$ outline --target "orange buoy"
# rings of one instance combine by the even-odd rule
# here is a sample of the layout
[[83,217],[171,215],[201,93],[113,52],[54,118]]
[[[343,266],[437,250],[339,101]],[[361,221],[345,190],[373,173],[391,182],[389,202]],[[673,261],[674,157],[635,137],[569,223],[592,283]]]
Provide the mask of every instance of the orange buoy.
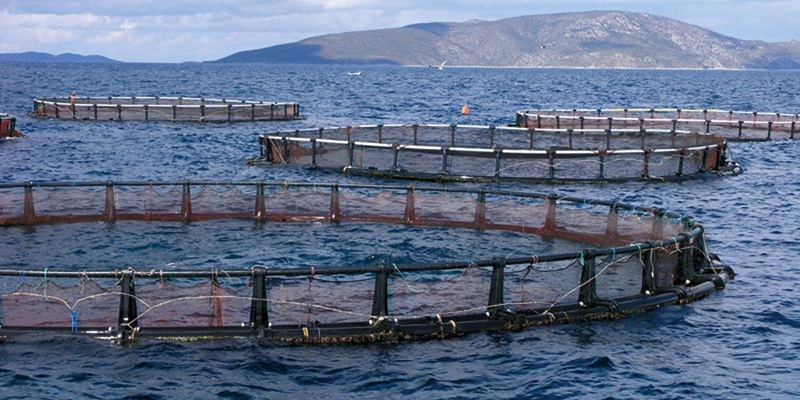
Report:
[[470,111],[468,106],[465,102],[461,110],[461,114],[464,115],[469,115]]

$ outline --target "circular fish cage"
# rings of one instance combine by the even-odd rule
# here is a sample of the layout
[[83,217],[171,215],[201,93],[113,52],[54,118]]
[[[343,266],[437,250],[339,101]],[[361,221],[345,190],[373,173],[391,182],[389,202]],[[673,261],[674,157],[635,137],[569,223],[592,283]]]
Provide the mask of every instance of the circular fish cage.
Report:
[[[0,338],[38,332],[77,334],[126,342],[144,338],[254,337],[280,341],[308,343],[351,342],[439,338],[479,331],[516,330],[539,325],[621,317],[667,305],[692,302],[724,288],[734,272],[707,248],[703,226],[690,217],[665,210],[613,202],[524,192],[422,187],[253,182],[91,182],[0,184],[0,228],[9,235],[29,233],[32,225],[50,239],[47,229],[73,223],[66,227],[97,229],[98,222],[115,223],[115,229],[133,224],[157,224],[194,226],[232,220],[258,227],[280,226],[303,233],[320,226],[390,226],[415,236],[420,228],[478,232],[484,238],[513,231],[525,241],[526,254],[514,257],[497,253],[494,247],[476,249],[478,257],[401,263],[379,261],[350,265],[320,264],[317,252],[309,252],[310,260],[294,257],[277,262],[248,264],[220,270],[217,263],[192,269],[163,268],[132,264],[116,256],[104,269],[48,268],[41,270],[0,269]],[[249,229],[261,247],[269,237]],[[237,234],[247,234],[248,229],[236,229]]]
[[614,182],[635,180],[676,181],[726,173],[736,174],[742,171],[726,154],[727,142],[723,136],[685,131],[637,128],[607,130],[587,128],[529,128],[459,125],[408,124],[404,125],[366,125],[286,131],[259,135],[260,155],[251,164],[287,164],[304,165],[350,173],[444,182],[475,181],[506,181],[560,183]]
[[155,121],[228,122],[278,120],[290,120],[300,118],[300,108],[298,103],[283,103],[258,101],[180,97],[134,97],[53,97],[34,100],[33,111],[36,116],[60,119],[81,120]]
[[16,130],[16,124],[17,120],[13,115],[5,113],[0,113],[0,139],[16,137],[25,137],[22,133]]
[[516,127],[537,128],[588,128],[612,130],[637,128],[650,130],[657,129],[672,131],[681,130],[718,134],[730,141],[765,141],[783,139],[793,139],[800,134],[800,114],[795,113],[720,110],[708,109],[654,108],[618,108],[616,109],[564,109],[542,110],[525,110],[516,112]]

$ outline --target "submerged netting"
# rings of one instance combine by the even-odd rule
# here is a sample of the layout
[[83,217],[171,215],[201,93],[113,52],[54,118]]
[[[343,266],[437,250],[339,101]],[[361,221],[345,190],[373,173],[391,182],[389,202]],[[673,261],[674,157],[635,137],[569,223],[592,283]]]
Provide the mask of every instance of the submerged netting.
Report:
[[517,127],[536,128],[596,128],[610,130],[637,128],[643,129],[682,130],[710,133],[721,135],[731,141],[766,141],[776,139],[794,139],[800,132],[800,113],[785,113],[746,111],[733,111],[706,109],[656,108],[623,108],[621,109],[573,109],[531,110],[517,111],[516,116]]
[[734,271],[717,263],[718,258],[709,252],[702,227],[689,217],[656,208],[638,207],[621,203],[520,192],[389,186],[343,186],[328,184],[186,182],[182,183],[131,183],[0,184],[0,230],[29,229],[33,225],[101,221],[118,224],[128,221],[180,221],[193,224],[212,219],[249,219],[255,224],[293,223],[300,230],[315,226],[307,222],[341,224],[395,224],[408,226],[514,232],[548,244],[555,239],[573,242],[572,249],[561,252],[544,250],[517,257],[499,256],[494,248],[479,249],[480,258],[418,263],[377,262],[364,265],[320,265],[300,268],[292,263],[245,265],[237,269],[219,269],[215,264],[202,269],[128,268],[130,260],[109,260],[108,270],[0,270],[0,337],[42,331],[82,334],[128,341],[140,337],[257,337],[298,342],[361,341],[440,337],[482,330],[514,330],[536,325],[603,318],[615,318],[665,305],[693,301],[724,287]]
[[644,129],[532,129],[505,127],[450,125],[414,125],[374,125],[311,129],[280,132],[260,136],[260,162],[305,165],[347,172],[391,177],[445,181],[491,181],[504,180],[557,183],[562,182],[595,182],[649,179],[660,180],[678,180],[718,173],[740,171],[726,158],[726,140],[720,136],[691,132]]
[[282,103],[258,101],[177,97],[108,97],[46,98],[34,100],[34,112],[36,116],[64,119],[91,120],[174,121],[217,122],[252,121],[259,120],[286,120],[300,118],[300,108],[298,103]]

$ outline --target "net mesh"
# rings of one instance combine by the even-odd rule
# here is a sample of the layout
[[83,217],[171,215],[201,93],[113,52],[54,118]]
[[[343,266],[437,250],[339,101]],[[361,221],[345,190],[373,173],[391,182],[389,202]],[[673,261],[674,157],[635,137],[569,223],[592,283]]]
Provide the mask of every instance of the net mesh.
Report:
[[709,172],[727,172],[732,164],[725,158],[726,140],[719,136],[689,132],[632,130],[607,131],[562,129],[533,130],[529,129],[447,125],[370,126],[297,130],[260,136],[261,160],[276,164],[291,164],[312,166],[340,171],[395,177],[452,181],[495,180],[503,179],[554,182],[654,179],[673,180],[703,175]]
[[607,129],[611,130],[637,128],[643,129],[680,130],[698,132],[714,133],[733,141],[758,141],[794,138],[800,129],[800,115],[796,113],[787,113],[721,110],[708,110],[669,108],[656,109],[652,108],[622,108],[618,109],[566,109],[544,110],[526,110],[517,112],[516,123],[517,127],[536,128],[568,128]]
[[299,104],[295,103],[280,103],[257,101],[172,97],[79,97],[77,98],[50,98],[34,100],[34,111],[37,116],[53,118],[84,120],[177,121],[222,122],[258,120],[284,120],[300,118]]
[[[700,230],[686,217],[660,210],[602,201],[523,193],[407,187],[350,186],[256,182],[238,183],[147,183],[112,183],[0,185],[0,230],[19,225],[91,221],[247,219],[266,224],[288,221],[404,224],[408,226],[476,229],[481,232],[510,231],[522,233],[532,254],[497,255],[492,248],[478,249],[481,259],[414,263],[385,262],[297,267],[295,259],[237,270],[131,270],[122,265],[111,271],[48,271],[0,270],[0,334],[16,329],[47,329],[115,335],[149,331],[159,335],[200,335],[223,331],[240,333],[261,329],[286,340],[316,340],[373,335],[428,335],[496,327],[496,309],[531,318],[555,318],[555,312],[584,314],[599,299],[630,301],[685,282],[712,264]],[[406,328],[380,326],[377,322],[392,320]]]

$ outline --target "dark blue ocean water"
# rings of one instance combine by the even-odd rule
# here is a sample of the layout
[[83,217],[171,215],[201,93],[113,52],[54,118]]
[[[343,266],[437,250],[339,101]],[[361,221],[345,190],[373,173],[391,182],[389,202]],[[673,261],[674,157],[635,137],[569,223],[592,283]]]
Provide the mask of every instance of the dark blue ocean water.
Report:
[[[712,250],[739,273],[726,289],[691,305],[667,307],[621,320],[543,327],[512,333],[479,333],[449,340],[349,346],[305,347],[246,340],[183,342],[142,341],[129,346],[77,337],[32,336],[0,343],[0,398],[301,398],[637,398],[668,399],[689,397],[774,399],[799,397],[800,356],[800,238],[800,178],[800,141],[732,144],[733,155],[747,170],[742,176],[663,185],[640,183],[588,186],[518,186],[514,189],[608,199],[657,206],[690,214],[704,223]],[[800,72],[762,71],[615,71],[491,69],[450,69],[363,67],[362,77],[347,76],[348,67],[233,65],[156,65],[152,64],[84,65],[0,63],[0,112],[13,112],[28,139],[0,143],[0,182],[86,180],[315,180],[368,183],[390,182],[296,169],[246,167],[244,160],[257,154],[257,134],[281,129],[377,123],[435,123],[510,124],[517,109],[538,108],[689,107],[800,113]],[[187,266],[220,263],[227,268],[249,268],[259,257],[290,258],[293,251],[273,255],[240,240],[241,228],[223,225],[128,228],[103,225],[0,230],[0,263],[5,267],[36,268],[66,266],[170,265]],[[34,97],[69,94],[74,89],[81,95],[173,95],[301,102],[301,121],[222,124],[79,122],[27,118]],[[520,249],[513,236],[484,238],[479,233],[419,232],[412,230],[321,227],[293,239],[276,232],[288,246],[309,243],[292,262],[339,261],[362,262],[393,257],[398,260],[446,259],[466,253],[503,255]],[[465,101],[473,112],[466,118],[457,113]],[[344,244],[332,242],[343,234],[351,238]]]

